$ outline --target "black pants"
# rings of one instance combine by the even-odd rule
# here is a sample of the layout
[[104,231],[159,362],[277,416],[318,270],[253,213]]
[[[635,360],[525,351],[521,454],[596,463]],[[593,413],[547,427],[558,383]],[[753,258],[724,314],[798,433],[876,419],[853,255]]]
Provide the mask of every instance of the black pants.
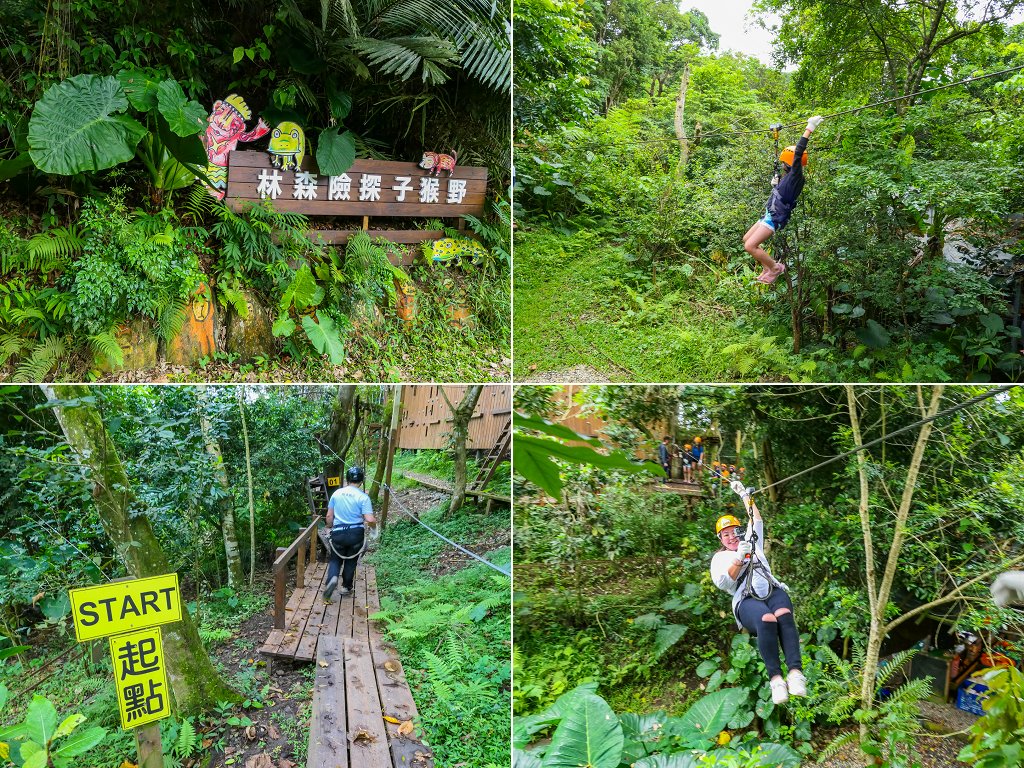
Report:
[[[779,651],[780,641],[788,669],[802,669],[802,665],[799,635],[793,614],[793,607],[790,597],[783,589],[775,588],[765,601],[752,596],[744,599],[737,606],[737,617],[745,629],[757,638],[758,648],[769,675],[769,679],[782,674]],[[781,608],[788,608],[790,612],[776,617],[776,621],[766,621],[761,618],[767,614],[773,614]]]
[[332,578],[337,577],[340,570],[342,586],[351,591],[358,558],[353,556],[359,552],[363,544],[365,528],[361,527],[332,531],[331,539],[334,547],[338,553],[349,558],[343,560],[332,552],[328,568],[328,581]]

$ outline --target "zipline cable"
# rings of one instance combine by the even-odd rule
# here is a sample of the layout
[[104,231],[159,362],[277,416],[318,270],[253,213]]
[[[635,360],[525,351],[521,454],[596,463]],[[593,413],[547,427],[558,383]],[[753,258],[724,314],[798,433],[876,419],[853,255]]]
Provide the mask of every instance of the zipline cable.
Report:
[[[446,537],[429,526],[406,508],[404,504],[396,495],[392,486],[382,481],[379,486],[388,490],[390,496],[405,514],[433,534],[458,550],[483,563],[506,576],[511,576],[510,571],[504,569]],[[319,437],[313,437],[321,446],[329,451],[341,462],[343,468],[348,466],[347,462],[328,445],[323,442]]]
[[751,496],[764,492],[771,488],[788,482],[794,479],[864,450],[887,440],[897,435],[967,408],[971,406],[1012,389],[1016,386],[1011,384],[996,388],[951,407],[938,412],[934,416],[926,417],[866,443],[821,462],[815,465],[750,492]]
[[[1024,65],[1019,65],[998,71],[966,78],[952,83],[921,90],[908,94],[833,113],[821,116],[826,119],[853,114],[887,104],[904,100],[985,79],[1022,70]],[[728,131],[715,131],[699,136],[702,141],[710,138],[759,134],[771,132],[765,128]],[[668,143],[678,143],[677,137],[665,137],[619,142],[611,142],[610,146],[631,146],[647,144]],[[800,120],[789,123],[782,124],[781,128],[789,128],[805,124],[805,120]],[[593,144],[594,149],[609,146],[609,144]],[[583,148],[589,146],[581,143],[573,146]]]

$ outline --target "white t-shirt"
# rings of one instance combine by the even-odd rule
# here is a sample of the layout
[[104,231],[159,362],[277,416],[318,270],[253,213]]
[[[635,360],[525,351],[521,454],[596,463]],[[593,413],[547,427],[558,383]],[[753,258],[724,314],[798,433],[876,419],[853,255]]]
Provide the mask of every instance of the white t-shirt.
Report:
[[[732,595],[732,609],[735,617],[737,606],[743,598],[743,591],[740,587],[746,576],[746,567],[742,568],[734,581],[727,572],[740,556],[734,551],[722,549],[713,556],[710,567],[712,580],[716,587]],[[771,573],[763,547],[764,542],[763,521],[755,519],[753,529],[757,537],[755,551],[764,570],[756,569],[753,574],[751,584],[754,595],[766,596],[774,585],[778,584]],[[738,620],[736,625],[741,626]]]

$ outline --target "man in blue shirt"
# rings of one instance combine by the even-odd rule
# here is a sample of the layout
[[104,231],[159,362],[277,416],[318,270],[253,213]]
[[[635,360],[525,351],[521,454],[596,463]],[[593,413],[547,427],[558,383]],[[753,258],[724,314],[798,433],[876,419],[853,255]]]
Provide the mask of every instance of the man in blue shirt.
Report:
[[365,478],[364,469],[353,465],[345,473],[347,484],[331,495],[326,516],[326,526],[331,532],[330,537],[332,553],[328,568],[328,581],[323,594],[326,601],[330,599],[337,586],[340,571],[342,583],[340,594],[346,595],[351,592],[358,558],[363,548],[366,526],[376,524],[369,496],[361,488]]

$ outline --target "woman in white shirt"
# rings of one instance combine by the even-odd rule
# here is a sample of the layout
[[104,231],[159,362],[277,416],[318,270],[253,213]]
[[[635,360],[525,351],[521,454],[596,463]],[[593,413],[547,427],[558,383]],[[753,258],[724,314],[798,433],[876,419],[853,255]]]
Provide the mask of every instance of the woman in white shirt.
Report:
[[[740,521],[734,515],[725,515],[716,522],[716,533],[724,548],[713,556],[710,568],[712,579],[716,586],[733,596],[732,605],[737,625],[756,637],[760,653],[769,675],[773,703],[784,704],[790,696],[807,696],[806,683],[803,673],[798,629],[793,615],[793,607],[786,586],[773,577],[763,549],[763,522],[760,512],[738,480],[732,486],[742,497],[753,519],[753,541],[741,539]],[[781,645],[789,675],[783,679],[779,650]]]

